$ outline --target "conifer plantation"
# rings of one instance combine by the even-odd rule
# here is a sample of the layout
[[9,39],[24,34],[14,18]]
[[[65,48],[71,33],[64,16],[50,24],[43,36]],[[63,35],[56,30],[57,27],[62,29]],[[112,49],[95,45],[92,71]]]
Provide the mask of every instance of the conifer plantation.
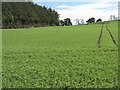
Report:
[[2,5],[2,16],[3,28],[23,28],[36,27],[51,26],[58,25],[59,21],[59,14],[54,10],[49,7],[44,6],[40,6],[36,4],[35,4],[32,2],[4,2]]

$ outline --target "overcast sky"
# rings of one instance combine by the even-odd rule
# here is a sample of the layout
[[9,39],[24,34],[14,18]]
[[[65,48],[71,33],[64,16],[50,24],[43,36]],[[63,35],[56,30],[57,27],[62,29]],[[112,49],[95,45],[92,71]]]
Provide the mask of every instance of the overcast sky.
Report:
[[33,2],[38,4],[39,5],[44,6],[44,5],[48,7],[52,7],[50,8],[57,10],[60,15],[60,19],[71,18],[73,24],[74,23],[75,25],[75,19],[84,19],[84,21],[88,20],[88,18],[95,17],[96,19],[100,18],[104,20],[105,21],[110,19],[110,15],[116,15],[117,18],[118,16],[118,1],[120,0],[90,0],[92,1],[84,0],[85,1],[81,0],[45,0],[47,1],[43,0],[44,1],[40,0],[33,0]]

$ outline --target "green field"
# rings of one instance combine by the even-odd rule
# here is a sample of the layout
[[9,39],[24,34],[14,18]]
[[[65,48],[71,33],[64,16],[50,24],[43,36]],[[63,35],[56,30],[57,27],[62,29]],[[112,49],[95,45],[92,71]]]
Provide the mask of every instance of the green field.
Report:
[[[111,38],[107,30],[104,27],[101,44],[101,48],[98,48],[97,42],[100,32],[102,24],[92,24],[90,25],[70,26],[66,26],[50,27],[36,28],[22,29],[4,30],[2,31],[3,37],[2,43],[3,49],[2,47],[3,58],[2,62],[3,76],[2,78],[3,82],[3,88],[7,87],[8,88],[59,88],[57,87],[70,88],[110,88],[117,87],[118,82],[117,77],[118,79],[118,47],[113,43]],[[118,42],[118,25],[117,27],[118,21],[108,23],[108,27],[112,33],[116,41]]]

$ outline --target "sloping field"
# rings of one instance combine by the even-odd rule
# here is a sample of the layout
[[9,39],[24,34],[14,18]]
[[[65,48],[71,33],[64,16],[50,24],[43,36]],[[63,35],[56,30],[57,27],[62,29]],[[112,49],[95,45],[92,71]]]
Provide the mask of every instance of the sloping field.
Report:
[[[117,82],[118,70],[118,50],[117,46],[113,43],[109,34],[107,30],[104,27],[101,42],[101,46],[102,47],[98,48],[97,42],[100,32],[102,24],[93,24],[91,25],[73,26],[59,27],[55,27],[35,28],[27,29],[7,30],[3,30],[3,65],[3,87],[16,88],[55,88],[59,87],[68,88],[70,87],[75,88],[110,88],[117,87],[118,81]],[[111,22],[107,25],[116,40],[117,42],[118,40],[118,31],[117,22]]]

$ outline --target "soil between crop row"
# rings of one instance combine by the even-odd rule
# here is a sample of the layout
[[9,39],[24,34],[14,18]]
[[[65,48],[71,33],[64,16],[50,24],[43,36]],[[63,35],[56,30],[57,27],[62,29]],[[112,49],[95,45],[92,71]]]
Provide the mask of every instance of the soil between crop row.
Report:
[[107,23],[102,23],[101,31],[100,32],[97,43],[98,43],[98,47],[100,48],[101,47],[101,43],[103,31],[104,26],[105,24],[106,29],[108,32],[114,44],[117,46],[116,40],[115,39],[112,34],[108,28],[108,26],[109,22],[105,22]]

